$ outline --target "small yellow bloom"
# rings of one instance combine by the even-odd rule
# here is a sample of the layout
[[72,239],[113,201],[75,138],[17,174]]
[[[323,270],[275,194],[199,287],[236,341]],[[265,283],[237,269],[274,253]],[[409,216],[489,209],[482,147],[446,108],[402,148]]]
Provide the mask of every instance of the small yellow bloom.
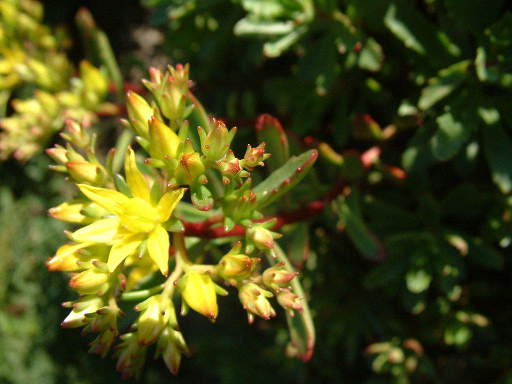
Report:
[[209,274],[196,271],[190,271],[183,277],[182,286],[182,297],[186,304],[199,313],[213,320],[217,318],[218,313],[217,296],[216,297],[217,291],[215,284]]
[[184,195],[185,188],[166,192],[155,206],[151,200],[149,186],[144,177],[137,167],[133,150],[129,149],[126,157],[125,168],[127,183],[134,197],[129,197],[115,190],[100,188],[82,184],[78,185],[83,194],[91,200],[111,213],[113,217],[104,218],[78,230],[72,234],[73,239],[80,242],[84,241],[106,243],[112,244],[107,264],[110,271],[112,271],[129,256],[134,254],[143,241],[147,241],[147,250],[150,257],[164,275],[168,274],[169,236],[162,224],[169,219],[174,209]]

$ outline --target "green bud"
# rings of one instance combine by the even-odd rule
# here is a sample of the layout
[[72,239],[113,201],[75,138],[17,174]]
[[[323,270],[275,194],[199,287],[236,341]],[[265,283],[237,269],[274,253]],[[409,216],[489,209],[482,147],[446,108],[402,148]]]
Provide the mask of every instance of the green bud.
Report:
[[129,120],[131,125],[138,135],[147,138],[149,134],[149,121],[154,114],[153,108],[146,102],[144,98],[133,92],[129,91],[127,94],[127,109]]
[[290,281],[298,275],[298,272],[290,272],[284,267],[285,263],[281,262],[269,268],[264,271],[262,276],[264,284],[268,287],[278,292],[280,289],[289,287]]
[[245,310],[248,310],[248,315],[249,323],[252,323],[255,315],[259,316],[267,320],[276,315],[275,311],[272,307],[268,299],[274,295],[270,292],[265,290],[253,282],[240,287],[239,292],[239,298]]
[[199,127],[198,131],[201,143],[201,149],[207,161],[214,162],[221,160],[226,156],[233,138],[236,133],[236,128],[232,128],[230,132],[222,121],[213,119],[212,123],[213,129],[212,127],[208,133],[205,132],[203,128]]

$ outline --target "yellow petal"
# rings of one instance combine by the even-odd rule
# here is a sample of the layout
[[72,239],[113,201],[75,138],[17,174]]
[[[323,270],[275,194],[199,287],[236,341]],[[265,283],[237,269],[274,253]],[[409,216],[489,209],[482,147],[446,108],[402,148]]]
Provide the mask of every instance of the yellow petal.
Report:
[[160,200],[157,207],[159,212],[160,218],[160,222],[164,222],[168,220],[174,210],[176,206],[183,197],[183,196],[187,188],[181,188],[176,190],[167,192],[163,195]]
[[89,246],[91,244],[83,242],[85,243],[70,243],[63,245],[59,247],[55,255],[46,263],[47,267],[50,271],[74,271],[79,269],[79,265],[77,263],[80,259],[77,254],[77,251],[81,249]]
[[112,241],[118,230],[119,222],[119,218],[107,218],[96,221],[93,223],[74,232],[71,236],[73,240],[81,242],[108,243]]
[[121,193],[112,189],[101,188],[83,184],[77,184],[82,193],[86,196],[92,201],[96,203],[110,212],[114,214],[119,215],[122,211],[121,206],[129,201],[129,198]]
[[176,156],[177,149],[181,141],[174,131],[155,116],[153,116],[150,121],[149,125],[150,141],[150,152],[152,157],[159,159],[163,159],[167,157],[175,158]]
[[191,271],[184,276],[185,284],[182,292],[182,296],[185,301],[192,309],[213,320],[218,316],[218,309],[216,291],[214,282],[209,275],[201,272]]
[[128,203],[122,205],[122,212],[119,216],[122,226],[132,232],[141,232],[148,233],[152,231],[159,222],[159,213],[156,208],[146,201],[136,196],[135,198],[129,199]]
[[129,147],[125,161],[125,174],[127,179],[127,183],[130,189],[134,196],[141,198],[147,201],[150,201],[150,190],[148,185],[144,177],[137,167],[135,159],[135,155],[134,151]]
[[168,271],[169,247],[169,236],[167,232],[161,225],[157,225],[155,229],[149,234],[147,245],[148,253],[151,258],[159,268],[163,275],[167,275]]
[[91,222],[91,219],[85,216],[80,212],[85,208],[85,204],[82,202],[72,201],[74,202],[65,202],[55,207],[49,209],[49,213],[52,217],[57,219],[63,221],[74,223],[79,223],[83,224]]
[[110,251],[107,264],[110,272],[113,272],[122,261],[129,256],[135,253],[136,249],[144,239],[144,236],[140,234],[134,234],[122,238],[122,239],[115,241],[115,242]]

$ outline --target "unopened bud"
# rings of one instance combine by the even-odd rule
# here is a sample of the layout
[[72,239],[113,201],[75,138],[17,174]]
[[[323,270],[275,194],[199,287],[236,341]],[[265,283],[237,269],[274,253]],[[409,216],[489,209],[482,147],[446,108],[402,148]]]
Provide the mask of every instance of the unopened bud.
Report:
[[129,120],[133,128],[137,134],[145,138],[149,137],[148,136],[148,131],[149,121],[154,114],[153,108],[146,102],[144,98],[133,92],[129,91],[127,94],[127,109]]
[[160,295],[156,295],[149,298],[136,306],[136,310],[141,311],[142,312],[137,321],[137,334],[138,342],[143,345],[148,345],[154,343],[162,331],[167,326],[170,317],[174,314],[174,309],[170,300]]
[[221,259],[217,267],[217,271],[218,275],[232,284],[232,285],[236,285],[238,281],[248,278],[252,273],[256,265],[261,260],[257,258],[252,258],[246,255],[237,253],[240,251],[240,246],[238,243],[232,250]]
[[67,150],[63,147],[59,145],[55,145],[55,146],[46,150],[46,153],[56,162],[64,165],[69,160],[67,156]]
[[199,154],[196,152],[186,152],[181,155],[178,165],[176,169],[176,178],[180,184],[193,184],[196,179],[205,172],[205,167],[201,159]]
[[263,166],[265,160],[269,158],[271,155],[265,152],[265,143],[261,143],[256,147],[251,147],[251,145],[248,145],[243,161],[243,166],[249,170],[251,170],[257,166]]
[[57,252],[52,258],[47,261],[46,265],[49,271],[63,271],[67,272],[76,271],[80,269],[79,261],[80,262],[83,260],[79,253],[80,250],[88,246],[88,243],[68,243],[58,248]]
[[152,158],[161,160],[168,159],[175,159],[180,140],[174,131],[155,116],[150,119],[149,126],[149,136],[150,140],[149,151],[152,157]]
[[249,317],[249,322],[253,321],[253,315],[259,316],[267,320],[276,315],[275,311],[267,298],[274,296],[271,292],[265,290],[256,284],[251,283],[240,286],[239,293],[239,298],[244,308],[248,311]]
[[63,221],[73,223],[86,224],[91,222],[91,219],[81,213],[84,208],[87,205],[82,202],[64,202],[56,207],[50,208],[48,211],[49,215],[54,218]]
[[156,355],[161,355],[165,363],[169,370],[173,375],[177,375],[181,361],[182,354],[188,354],[188,348],[183,337],[182,333],[168,326],[162,333],[158,340]]
[[182,291],[182,297],[186,304],[194,310],[203,315],[213,320],[217,319],[218,311],[216,286],[209,274],[196,271],[189,271],[182,279],[180,283]]
[[256,247],[261,250],[268,250],[274,248],[274,237],[273,233],[269,230],[260,225],[247,229],[247,236],[249,240],[253,242]]
[[266,269],[263,273],[263,281],[266,286],[278,292],[281,288],[289,287],[290,281],[299,274],[296,272],[291,272],[286,269],[283,262],[281,262],[272,267]]
[[95,295],[90,296],[85,296],[81,298],[72,304],[72,310],[64,320],[61,324],[62,327],[67,328],[74,328],[79,327],[85,325],[88,321],[86,315],[89,314],[94,313],[104,305],[102,299]]
[[232,151],[230,150],[227,156],[224,161],[219,161],[216,163],[220,171],[224,176],[233,177],[239,175],[242,170],[241,161],[235,157]]
[[108,288],[108,278],[109,276],[107,272],[103,271],[98,268],[93,267],[77,274],[72,277],[69,283],[70,287],[82,294],[101,294],[105,292]]
[[212,119],[212,127],[209,132],[206,133],[203,128],[199,127],[198,131],[201,143],[201,149],[206,158],[207,161],[214,162],[221,160],[225,157],[229,149],[232,140],[236,132],[236,128],[232,128],[230,132],[226,127],[225,123],[220,120]]
[[277,300],[280,305],[284,308],[288,310],[291,315],[293,315],[293,310],[302,311],[303,308],[301,304],[301,298],[290,290],[281,290],[277,295]]
[[72,178],[76,181],[82,183],[84,182],[97,185],[101,184],[104,180],[104,176],[102,171],[101,166],[89,162],[77,161],[71,161],[66,163],[67,170]]

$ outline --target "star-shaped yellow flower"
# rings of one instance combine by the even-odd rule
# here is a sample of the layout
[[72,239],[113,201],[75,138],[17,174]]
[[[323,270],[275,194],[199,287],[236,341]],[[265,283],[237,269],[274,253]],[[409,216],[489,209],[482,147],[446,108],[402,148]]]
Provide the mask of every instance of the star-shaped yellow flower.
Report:
[[125,163],[125,173],[128,185],[134,197],[129,197],[115,190],[90,186],[83,184],[78,185],[82,193],[92,201],[110,212],[112,216],[101,219],[76,231],[72,235],[73,240],[80,242],[107,243],[112,244],[107,263],[110,271],[114,271],[119,264],[129,256],[134,254],[143,241],[147,241],[147,252],[163,274],[167,276],[168,270],[169,244],[169,236],[162,224],[168,220],[176,206],[182,198],[186,189],[182,188],[167,192],[162,196],[155,206],[151,200],[150,188],[144,177],[137,167],[133,150],[129,148]]

